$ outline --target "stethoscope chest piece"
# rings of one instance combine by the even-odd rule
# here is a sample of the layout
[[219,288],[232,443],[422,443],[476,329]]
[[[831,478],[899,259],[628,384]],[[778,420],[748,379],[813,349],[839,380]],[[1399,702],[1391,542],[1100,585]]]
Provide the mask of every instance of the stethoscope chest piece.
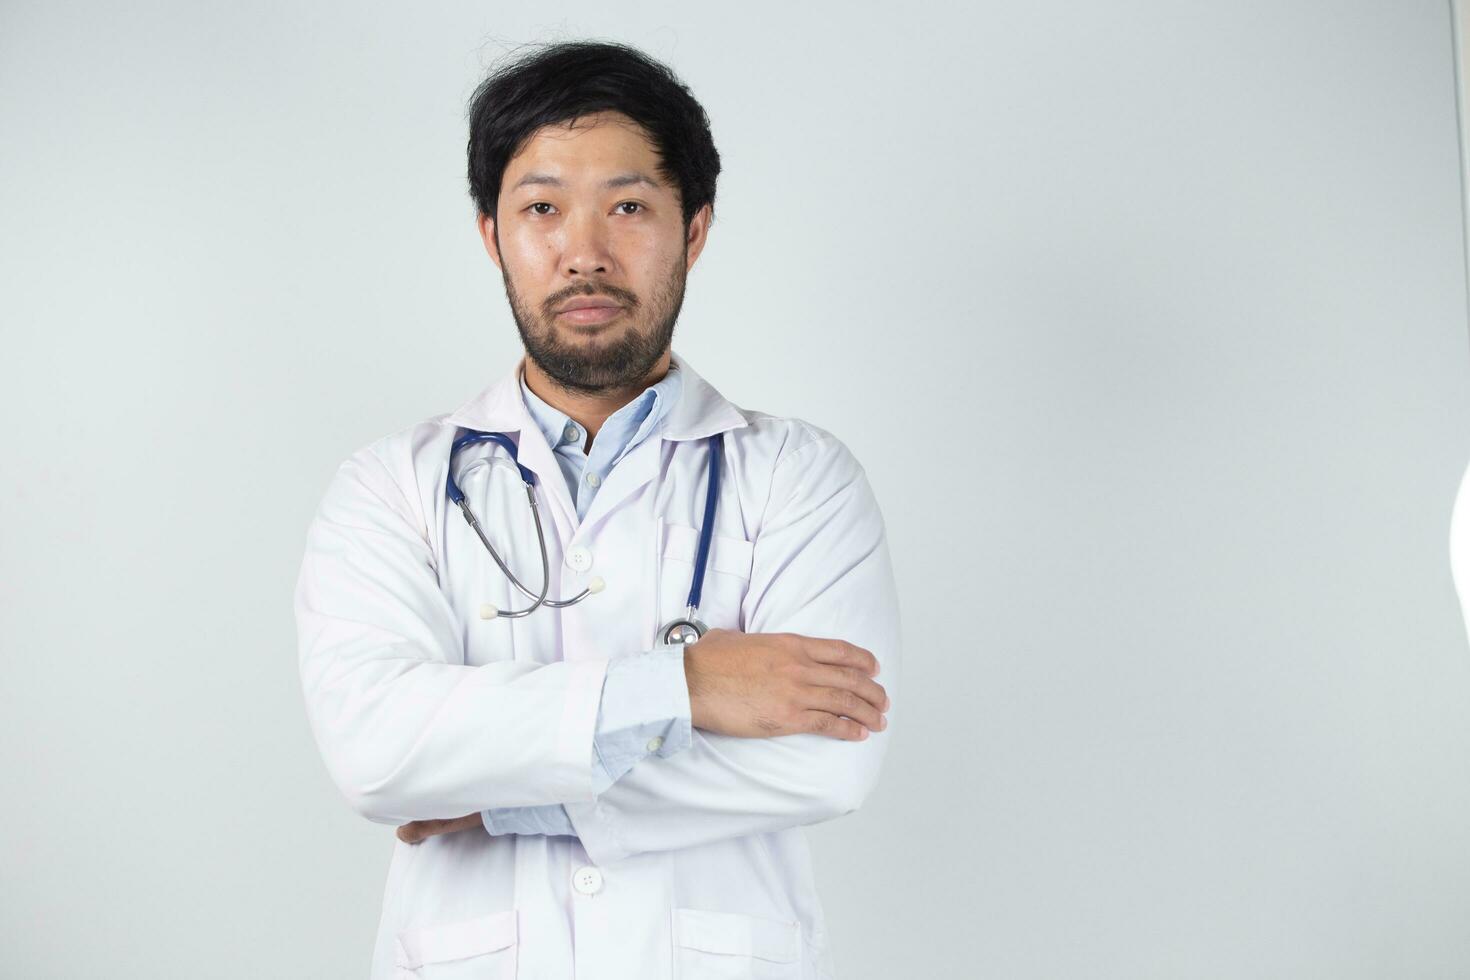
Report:
[[707,625],[690,615],[686,618],[676,619],[664,626],[660,632],[660,641],[666,645],[690,644],[699,640],[708,629]]

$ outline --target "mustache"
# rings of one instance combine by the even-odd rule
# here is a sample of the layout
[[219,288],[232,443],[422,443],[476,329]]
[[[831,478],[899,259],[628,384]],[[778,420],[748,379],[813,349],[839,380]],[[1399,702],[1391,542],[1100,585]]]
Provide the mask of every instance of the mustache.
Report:
[[629,291],[614,287],[589,284],[583,287],[566,290],[548,297],[544,304],[547,313],[554,313],[556,309],[569,301],[579,297],[590,296],[604,296],[632,310],[639,306],[637,297]]

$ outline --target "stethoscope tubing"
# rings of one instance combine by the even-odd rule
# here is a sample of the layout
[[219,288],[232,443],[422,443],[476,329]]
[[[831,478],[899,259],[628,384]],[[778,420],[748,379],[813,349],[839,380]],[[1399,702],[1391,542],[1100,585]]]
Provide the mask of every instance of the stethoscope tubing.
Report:
[[721,461],[723,446],[720,435],[709,437],[710,458],[708,468],[707,491],[693,578],[687,604],[691,613],[698,607],[702,594],[702,588],[711,540],[711,536],[721,474]]
[[[523,594],[534,601],[532,605],[522,610],[495,610],[496,617],[517,618],[527,616],[543,605],[561,609],[581,601],[594,592],[589,588],[568,599],[549,599],[549,556],[535,491],[535,473],[519,463],[517,444],[503,433],[468,430],[453,441],[449,460],[446,489],[448,497],[459,508],[465,519],[508,580]],[[454,458],[465,446],[491,441],[506,449],[521,476],[533,516],[541,559],[543,584],[539,593],[533,592],[520,581],[492,545],[453,477]],[[664,625],[659,634],[666,642],[673,628],[684,623],[696,625],[700,634],[704,630],[694,617],[702,595],[702,589],[712,538],[713,522],[717,505],[723,447],[722,437],[718,433],[708,438],[710,454],[704,512],[685,618]]]
[[546,593],[549,587],[549,560],[546,550],[544,532],[533,487],[527,483],[527,495],[533,515],[542,557],[543,585],[540,594],[533,592],[522,583],[496,551],[466,503],[462,499],[459,506],[466,519],[496,563],[509,580],[522,594],[536,601],[533,605],[525,610],[501,612],[500,615],[510,618],[518,618],[532,612],[541,605],[559,608],[572,605],[593,593],[588,588],[572,598],[559,600],[546,598]]

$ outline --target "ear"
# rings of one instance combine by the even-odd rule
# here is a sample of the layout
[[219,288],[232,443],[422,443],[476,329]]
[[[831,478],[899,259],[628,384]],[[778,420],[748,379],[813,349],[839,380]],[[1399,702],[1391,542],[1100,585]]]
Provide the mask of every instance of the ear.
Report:
[[702,251],[707,239],[709,225],[712,218],[712,207],[708,204],[704,204],[691,219],[686,239],[687,253],[686,273],[691,269]]
[[503,268],[498,246],[495,237],[495,218],[482,214],[477,214],[477,227],[487,253],[497,268]]

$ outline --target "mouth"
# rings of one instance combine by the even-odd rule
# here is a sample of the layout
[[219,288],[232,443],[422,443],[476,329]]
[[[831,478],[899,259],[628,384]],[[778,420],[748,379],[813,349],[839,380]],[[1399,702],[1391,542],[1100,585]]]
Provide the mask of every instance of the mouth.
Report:
[[607,323],[623,313],[622,307],[616,306],[591,306],[564,311],[556,314],[557,321],[577,325],[598,325]]

